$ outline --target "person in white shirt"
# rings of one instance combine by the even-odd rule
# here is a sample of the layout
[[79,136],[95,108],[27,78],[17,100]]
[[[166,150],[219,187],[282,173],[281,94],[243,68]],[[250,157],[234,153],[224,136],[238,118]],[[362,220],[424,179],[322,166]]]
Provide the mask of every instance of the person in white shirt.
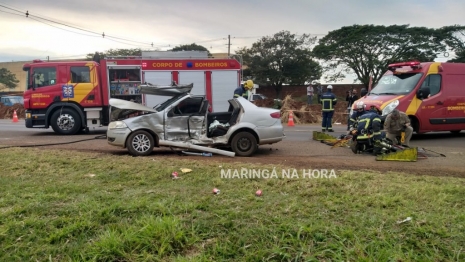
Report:
[[309,85],[307,88],[307,103],[309,104],[313,104],[314,89],[312,85]]

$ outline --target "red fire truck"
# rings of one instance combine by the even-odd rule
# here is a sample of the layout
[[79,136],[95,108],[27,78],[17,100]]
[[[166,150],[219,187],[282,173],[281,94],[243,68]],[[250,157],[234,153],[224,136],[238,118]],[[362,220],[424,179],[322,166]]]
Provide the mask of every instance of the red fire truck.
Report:
[[161,97],[141,94],[138,87],[145,82],[155,85],[188,84],[193,83],[194,87],[191,92],[195,95],[204,95],[210,102],[212,112],[227,111],[228,100],[232,98],[234,90],[241,82],[241,65],[236,59],[197,58],[193,59],[173,58],[168,59],[136,57],[117,57],[103,59],[98,63],[90,61],[55,62],[45,62],[36,60],[23,66],[23,70],[27,72],[27,79],[28,87],[24,94],[24,104],[26,111],[25,124],[27,128],[47,128],[51,126],[56,133],[69,135],[74,134],[82,130],[87,131],[92,128],[108,125],[110,116],[110,108],[108,103],[110,98],[118,98],[136,102],[152,107],[164,101],[166,97]]

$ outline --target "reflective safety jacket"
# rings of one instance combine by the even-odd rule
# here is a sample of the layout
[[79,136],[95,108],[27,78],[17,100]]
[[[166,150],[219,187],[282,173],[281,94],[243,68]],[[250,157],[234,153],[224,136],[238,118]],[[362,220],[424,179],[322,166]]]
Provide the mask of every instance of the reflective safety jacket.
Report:
[[241,96],[246,99],[248,99],[248,94],[247,90],[246,90],[241,86],[237,88],[234,91],[234,98],[241,97]]
[[370,112],[365,110],[364,111],[360,111],[356,110],[357,111],[354,111],[349,120],[349,124],[350,126],[355,128],[357,127],[357,123],[360,117],[365,114]]
[[325,93],[321,95],[322,111],[325,112],[329,112],[334,111],[334,106],[336,105],[337,101],[337,99],[333,92],[326,92]]
[[360,139],[360,140],[373,138],[375,140],[380,140],[381,138],[381,120],[380,115],[376,113],[371,111],[369,111],[363,115],[359,118],[357,129],[357,140]]

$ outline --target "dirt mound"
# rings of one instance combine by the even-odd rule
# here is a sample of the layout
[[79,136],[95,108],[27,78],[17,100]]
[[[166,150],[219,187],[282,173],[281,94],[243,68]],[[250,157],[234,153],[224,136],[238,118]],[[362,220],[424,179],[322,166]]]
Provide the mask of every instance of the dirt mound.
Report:
[[[281,117],[282,123],[288,123],[289,115],[291,111],[293,114],[293,119],[295,124],[300,124],[321,123],[322,119],[322,108],[321,104],[309,105],[305,102],[297,101],[289,95],[281,102]],[[335,110],[333,118],[333,123],[347,124],[348,119],[347,110],[347,101],[338,101],[335,107]],[[260,107],[272,107],[276,106],[276,102],[270,99],[265,100],[260,100],[255,102],[256,105]]]
[[23,105],[21,104],[15,104],[12,106],[7,106],[2,103],[0,103],[0,119],[11,119],[14,117],[13,116],[15,109],[18,117],[19,118],[25,118],[25,110]]

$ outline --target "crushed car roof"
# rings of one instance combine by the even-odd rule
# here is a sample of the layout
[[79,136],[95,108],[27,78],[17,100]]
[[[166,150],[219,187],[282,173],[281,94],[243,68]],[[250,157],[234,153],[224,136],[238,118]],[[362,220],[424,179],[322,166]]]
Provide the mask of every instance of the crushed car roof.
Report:
[[125,100],[112,98],[109,100],[109,104],[114,107],[121,109],[137,110],[141,111],[152,112],[157,112],[155,109],[148,107],[138,103],[132,102]]
[[153,85],[149,83],[145,83],[147,84],[140,85],[140,93],[145,94],[153,95],[166,96],[173,96],[178,94],[187,93],[191,91],[193,87],[193,83],[184,85]]

